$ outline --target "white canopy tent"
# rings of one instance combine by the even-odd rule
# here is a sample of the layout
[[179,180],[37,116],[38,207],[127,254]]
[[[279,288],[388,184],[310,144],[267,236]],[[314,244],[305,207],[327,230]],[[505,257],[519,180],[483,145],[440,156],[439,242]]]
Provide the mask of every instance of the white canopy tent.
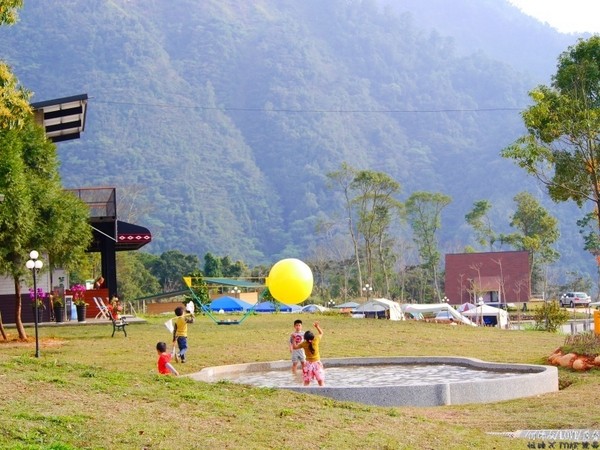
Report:
[[481,322],[487,325],[490,324],[494,326],[498,326],[500,328],[508,328],[509,317],[508,312],[502,309],[483,304],[462,313],[465,316],[476,322]]
[[373,299],[356,308],[353,312],[356,313],[360,313],[388,311],[389,313],[389,320],[404,320],[404,315],[402,310],[399,304],[393,301],[382,298],[377,299]]
[[467,325],[476,326],[469,318],[465,317],[465,314],[460,313],[454,308],[450,305],[446,303],[438,303],[436,304],[406,304],[402,305],[402,310],[406,313],[410,313],[414,315],[426,313],[437,313],[441,311],[447,311],[450,317]]

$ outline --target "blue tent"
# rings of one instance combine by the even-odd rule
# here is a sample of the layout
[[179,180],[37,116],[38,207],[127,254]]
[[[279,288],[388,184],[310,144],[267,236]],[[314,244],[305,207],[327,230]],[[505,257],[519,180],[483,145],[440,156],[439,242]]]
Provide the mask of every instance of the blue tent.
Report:
[[231,297],[227,296],[223,296],[216,299],[211,302],[209,306],[211,311],[218,311],[222,310],[226,312],[245,311],[253,306],[248,303],[238,299]]
[[257,312],[275,312],[277,309],[281,312],[288,312],[297,311],[302,309],[296,305],[287,305],[277,302],[266,301],[260,303],[256,305],[254,310]]

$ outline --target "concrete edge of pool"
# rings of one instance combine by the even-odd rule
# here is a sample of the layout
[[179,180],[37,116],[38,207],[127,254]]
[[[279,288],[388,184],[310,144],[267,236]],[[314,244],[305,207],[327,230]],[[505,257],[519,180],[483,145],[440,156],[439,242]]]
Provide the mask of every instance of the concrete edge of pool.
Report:
[[[342,401],[349,401],[378,406],[435,406],[474,403],[487,403],[539,395],[558,391],[558,369],[553,366],[488,362],[473,358],[437,356],[433,357],[378,357],[334,358],[322,360],[325,367],[381,365],[390,364],[402,365],[425,364],[445,364],[463,366],[476,369],[502,372],[506,371],[521,373],[507,378],[468,380],[457,382],[407,386],[372,386],[341,387],[329,386],[319,387],[315,385],[307,386],[289,386],[278,388],[303,393],[323,396]],[[210,382],[218,382],[224,374],[278,370],[289,370],[290,362],[286,360],[278,361],[253,363],[208,367],[196,373],[187,376],[197,381]]]

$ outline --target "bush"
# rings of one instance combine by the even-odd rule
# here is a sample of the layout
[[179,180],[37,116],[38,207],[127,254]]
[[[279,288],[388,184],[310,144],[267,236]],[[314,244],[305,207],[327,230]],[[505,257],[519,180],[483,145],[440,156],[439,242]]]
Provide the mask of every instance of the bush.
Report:
[[589,356],[596,356],[600,355],[600,336],[596,336],[594,332],[586,332],[573,335],[567,336],[561,350],[563,354],[572,353]]
[[563,324],[567,323],[569,316],[568,312],[562,309],[557,301],[552,301],[550,302],[545,302],[541,307],[537,309],[534,315],[535,329],[552,332],[556,332]]

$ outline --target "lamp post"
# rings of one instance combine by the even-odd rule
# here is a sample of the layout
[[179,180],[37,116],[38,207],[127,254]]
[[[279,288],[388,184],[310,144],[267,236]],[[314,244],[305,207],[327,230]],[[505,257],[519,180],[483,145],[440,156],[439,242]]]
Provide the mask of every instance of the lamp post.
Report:
[[370,295],[373,290],[372,286],[371,286],[367,283],[362,289],[362,290],[366,297],[366,300],[368,303]]
[[328,302],[328,306],[330,309],[335,307],[335,301],[333,300],[329,300]]
[[448,302],[449,304],[449,298],[448,300],[447,296],[444,296],[442,300],[442,302],[447,304]]
[[36,346],[35,357],[38,358],[39,356],[38,319],[38,303],[37,280],[37,271],[43,267],[43,262],[38,259],[39,254],[36,250],[32,250],[29,255],[30,259],[26,263],[26,267],[32,271],[33,278],[34,300],[34,315],[35,337]]
[[241,290],[237,287],[235,287],[230,290],[231,295],[232,293],[234,297],[239,299],[239,294],[240,296]]

